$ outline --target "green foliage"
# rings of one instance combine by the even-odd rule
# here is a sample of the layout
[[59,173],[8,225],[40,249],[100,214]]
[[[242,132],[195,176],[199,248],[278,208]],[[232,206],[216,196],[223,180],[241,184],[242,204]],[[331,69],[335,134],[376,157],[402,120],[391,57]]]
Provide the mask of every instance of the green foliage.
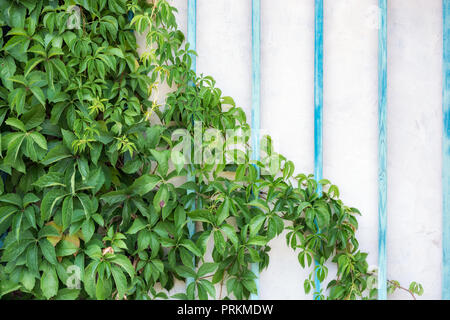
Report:
[[[224,98],[211,77],[199,77],[190,70],[192,52],[175,24],[175,9],[164,0],[145,1],[101,0],[32,1],[0,0],[0,145],[0,168],[6,180],[0,186],[0,233],[8,231],[1,253],[0,278],[0,296],[6,299],[26,298],[47,299],[144,299],[165,298],[176,280],[192,279],[185,293],[173,297],[190,299],[231,298],[245,299],[256,292],[255,275],[250,269],[251,263],[258,263],[262,271],[269,263],[269,241],[287,230],[287,245],[297,252],[301,267],[312,269],[313,258],[320,262],[304,284],[307,293],[314,289],[313,275],[316,271],[321,282],[327,281],[328,271],[326,263],[336,263],[338,267],[335,279],[328,282],[329,299],[373,298],[374,274],[368,271],[367,254],[360,251],[356,237],[358,209],[345,206],[339,198],[338,188],[325,180],[320,181],[324,189],[322,197],[316,193],[317,184],[312,175],[295,175],[293,163],[278,155],[280,170],[272,174],[264,171],[267,165],[250,161],[248,154],[241,154],[239,165],[209,163],[182,165],[171,136],[180,128],[194,136],[194,120],[203,122],[202,133],[214,127],[224,139],[227,129],[248,129],[244,113],[229,96]],[[153,98],[164,81],[173,88],[162,107]],[[139,57],[134,32],[146,33],[148,49]],[[197,223],[197,232],[190,239],[187,225],[188,217]],[[422,294],[423,288],[414,282],[409,289],[413,294]],[[211,260],[205,262],[208,243],[213,243]],[[195,177],[195,182],[178,183],[188,175]],[[72,4],[79,9],[79,20],[74,18]],[[134,18],[129,22],[127,11],[134,12]],[[78,20],[79,28],[67,27]],[[277,155],[269,148],[268,156]]]

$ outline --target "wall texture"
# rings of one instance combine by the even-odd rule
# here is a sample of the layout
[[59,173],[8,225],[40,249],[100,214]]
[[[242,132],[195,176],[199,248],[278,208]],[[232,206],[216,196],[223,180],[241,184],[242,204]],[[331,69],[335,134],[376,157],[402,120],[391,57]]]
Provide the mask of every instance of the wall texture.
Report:
[[[388,236],[388,278],[398,280],[405,285],[414,280],[424,284],[424,299],[441,299],[442,248],[441,242],[442,192],[441,170],[442,118],[442,0],[389,0],[388,5]],[[377,266],[377,172],[378,140],[377,117],[377,56],[378,44],[377,15],[377,0],[324,0],[324,176],[340,187],[342,199],[350,205],[359,208],[363,214],[358,233],[361,249],[369,253],[369,264]],[[273,137],[277,151],[295,162],[297,172],[313,173],[313,150],[314,0],[261,0],[262,11],[261,112],[261,128]],[[214,77],[225,95],[232,96],[245,111],[250,120],[251,96],[251,0],[197,0],[197,71]],[[303,293],[303,280],[307,274],[299,265],[295,253],[286,246],[284,236],[271,242],[272,249],[270,267],[260,275],[260,299],[312,299]],[[187,0],[172,0],[173,5],[179,9],[178,21],[182,30],[186,32]],[[398,299],[409,298],[407,294],[399,292],[392,297]]]

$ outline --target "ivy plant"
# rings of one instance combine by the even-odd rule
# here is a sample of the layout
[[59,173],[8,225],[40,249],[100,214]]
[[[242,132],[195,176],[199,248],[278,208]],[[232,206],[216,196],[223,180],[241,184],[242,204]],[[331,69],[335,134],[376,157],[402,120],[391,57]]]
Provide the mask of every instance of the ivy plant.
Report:
[[[361,251],[356,236],[358,210],[340,201],[338,187],[326,180],[316,181],[312,175],[294,174],[294,163],[275,152],[269,136],[261,142],[265,154],[260,161],[251,161],[249,125],[242,109],[236,106],[232,98],[224,96],[211,77],[198,75],[191,71],[192,51],[177,26],[175,16],[177,10],[165,0],[142,1],[134,0],[0,0],[0,171],[0,234],[7,234],[0,252],[0,296],[4,299],[144,299],[167,298],[176,280],[189,281],[185,292],[171,297],[183,299],[246,299],[257,290],[251,264],[257,263],[262,272],[269,264],[270,241],[286,230],[286,243],[298,255],[299,265],[312,271],[304,283],[306,293],[314,292],[314,273],[326,286],[315,295],[321,299],[377,299],[376,273],[368,269],[367,254]],[[139,56],[135,34],[145,35],[147,47]],[[172,88],[162,103],[156,99],[162,83]],[[195,148],[179,151],[183,141],[193,145],[201,135],[200,154]],[[423,293],[422,285],[413,282],[407,290],[414,297]],[[389,280],[389,291],[403,289],[397,281]],[[328,276],[329,263],[337,264],[337,274]],[[197,158],[199,153],[202,161],[183,162],[186,155]],[[245,149],[232,148],[238,143]],[[225,150],[220,153],[220,140]],[[229,131],[245,133],[229,135]],[[197,225],[192,233],[191,222]]]

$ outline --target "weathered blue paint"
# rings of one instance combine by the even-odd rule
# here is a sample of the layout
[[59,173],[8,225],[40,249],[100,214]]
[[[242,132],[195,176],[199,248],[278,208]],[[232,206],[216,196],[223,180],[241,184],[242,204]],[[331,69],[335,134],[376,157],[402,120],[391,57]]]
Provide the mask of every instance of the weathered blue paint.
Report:
[[7,232],[6,232],[1,235],[0,236],[0,250],[3,246],[3,244],[4,238],[7,236]]
[[[315,0],[315,47],[314,70],[314,174],[317,181],[321,180],[323,175],[323,129],[322,125],[323,119],[323,0]],[[315,292],[320,293],[321,285],[316,272],[315,277]],[[319,183],[317,192],[321,195],[322,187]],[[318,294],[314,294],[314,299],[316,300],[320,299]],[[315,266],[319,265],[318,261],[315,261]]]
[[450,300],[450,0],[443,0],[443,122],[443,166],[442,164],[443,176],[442,180],[443,188],[443,236],[442,240],[443,252],[443,266],[442,299]]
[[386,95],[387,87],[387,0],[379,0],[380,18],[378,62],[378,128],[379,132],[378,153],[378,160],[379,164],[378,173],[378,214],[379,216],[378,229],[378,300],[387,300],[387,264],[386,241],[387,219],[387,99]]
[[[196,51],[196,33],[197,29],[196,25],[197,19],[197,0],[188,0],[188,9],[187,16],[188,22],[187,41],[190,45],[190,49]],[[193,236],[195,232],[195,223],[189,218],[187,224],[189,234],[189,238]],[[195,175],[191,175],[194,169],[194,165],[190,165],[190,171],[189,169],[187,180],[195,182]],[[191,70],[196,71],[196,55],[191,54]],[[189,277],[186,282],[187,287],[194,279]],[[193,203],[190,209],[193,210],[196,208],[195,203]],[[193,190],[188,190],[188,194],[194,192]],[[192,258],[195,260],[195,257]]]
[[128,19],[131,23],[131,21],[134,17],[134,13],[132,11],[128,11]]
[[[197,0],[188,0],[188,25],[187,40],[190,45],[190,49],[196,51],[196,22]],[[195,232],[195,223],[189,220],[188,225],[189,235],[192,237]],[[192,60],[191,70],[196,71],[196,54],[191,54],[190,56]],[[195,182],[195,176],[189,175],[188,179]],[[194,204],[192,209],[196,209]]]
[[[261,100],[260,89],[261,81],[260,72],[261,52],[260,41],[261,29],[260,31],[261,23],[261,9],[260,0],[252,0],[252,100],[251,123],[251,135],[252,151],[251,160],[260,160],[260,104]],[[259,299],[259,263],[253,263],[251,267],[252,271],[257,277],[256,281],[257,293],[251,295],[250,299],[255,300]],[[259,167],[256,167],[259,177]]]
[[[190,45],[190,49],[196,51],[196,47],[197,17],[197,0],[188,0],[188,11],[187,16],[188,14],[187,35],[187,41]],[[193,53],[191,56],[192,61],[191,68],[194,71],[196,71],[196,57]]]

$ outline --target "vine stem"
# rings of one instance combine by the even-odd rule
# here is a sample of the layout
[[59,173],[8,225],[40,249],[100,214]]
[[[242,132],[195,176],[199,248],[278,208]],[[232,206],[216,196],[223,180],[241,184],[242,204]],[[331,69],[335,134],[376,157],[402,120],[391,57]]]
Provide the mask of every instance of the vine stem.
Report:
[[388,280],[388,283],[392,284],[395,288],[401,289],[408,292],[409,294],[410,292],[410,294],[414,300],[417,300],[415,296],[412,291],[403,287],[398,283],[394,281],[390,280]]

